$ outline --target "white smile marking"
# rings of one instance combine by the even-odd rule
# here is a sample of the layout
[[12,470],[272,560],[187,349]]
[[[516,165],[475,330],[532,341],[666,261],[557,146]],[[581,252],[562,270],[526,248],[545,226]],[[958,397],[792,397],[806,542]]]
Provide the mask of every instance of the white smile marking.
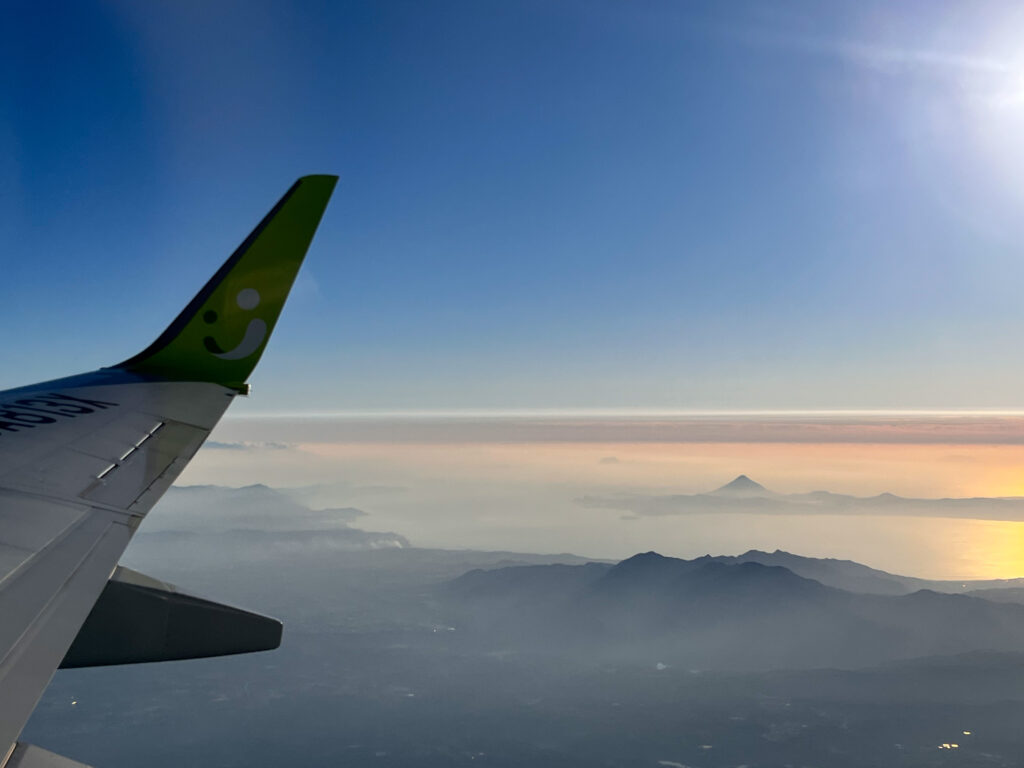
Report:
[[249,322],[242,340],[236,347],[223,353],[214,355],[224,360],[235,360],[242,359],[251,355],[260,347],[267,333],[267,325],[262,319],[254,319]]

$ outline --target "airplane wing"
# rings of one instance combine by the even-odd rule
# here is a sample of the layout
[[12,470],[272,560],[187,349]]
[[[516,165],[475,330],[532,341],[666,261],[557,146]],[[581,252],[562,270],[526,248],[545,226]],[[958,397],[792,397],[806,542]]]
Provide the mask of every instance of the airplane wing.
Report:
[[279,622],[185,594],[171,586],[116,566],[119,558],[147,513],[187,465],[234,398],[248,393],[247,380],[263,351],[336,183],[335,176],[306,176],[297,181],[157,340],[141,353],[121,363],[89,373],[0,392],[0,768],[80,765],[16,740],[58,666],[81,666],[215,655],[276,647],[280,639]]

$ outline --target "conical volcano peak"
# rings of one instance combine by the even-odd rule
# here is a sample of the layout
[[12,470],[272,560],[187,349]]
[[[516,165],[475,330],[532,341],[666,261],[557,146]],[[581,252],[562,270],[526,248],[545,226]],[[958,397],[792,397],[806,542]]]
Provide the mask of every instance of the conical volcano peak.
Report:
[[767,495],[770,493],[765,487],[754,481],[743,473],[730,482],[712,492],[713,494],[732,495],[744,495],[748,496]]

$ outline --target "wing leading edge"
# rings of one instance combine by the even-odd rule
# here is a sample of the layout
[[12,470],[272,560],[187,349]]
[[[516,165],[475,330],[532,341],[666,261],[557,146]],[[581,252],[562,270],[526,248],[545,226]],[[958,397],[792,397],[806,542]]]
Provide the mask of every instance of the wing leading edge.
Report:
[[[156,341],[141,353],[117,365],[86,374],[0,392],[0,767],[25,759],[26,748],[16,749],[16,740],[55,670],[61,663],[114,572],[118,560],[144,516],[187,465],[236,395],[248,390],[245,383],[262,354],[337,181],[335,176],[309,176],[299,179]],[[200,616],[198,624],[219,632],[234,614],[206,601],[181,595],[168,585],[125,586],[121,577],[108,593],[101,610],[108,616],[116,604],[134,605],[143,597],[162,607],[153,614]],[[262,640],[200,643],[195,646],[214,654],[272,646],[274,627],[240,610],[236,619],[263,628]],[[190,654],[163,644],[134,655],[136,659],[186,657]],[[100,663],[112,663],[109,653]]]

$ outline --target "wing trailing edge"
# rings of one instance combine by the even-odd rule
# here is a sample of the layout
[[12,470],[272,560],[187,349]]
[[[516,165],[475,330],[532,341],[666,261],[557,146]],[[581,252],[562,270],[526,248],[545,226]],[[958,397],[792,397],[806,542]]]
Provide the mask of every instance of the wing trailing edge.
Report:
[[30,744],[18,742],[14,747],[7,761],[2,764],[2,768],[92,768],[87,765]]

